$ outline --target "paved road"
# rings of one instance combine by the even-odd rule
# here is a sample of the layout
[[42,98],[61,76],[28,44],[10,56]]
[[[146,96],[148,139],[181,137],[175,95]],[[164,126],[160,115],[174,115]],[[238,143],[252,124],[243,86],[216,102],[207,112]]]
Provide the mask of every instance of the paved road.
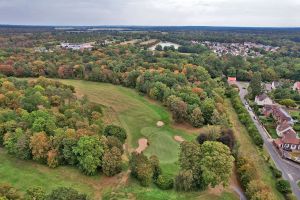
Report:
[[246,99],[245,101],[245,96],[247,93],[247,89],[246,91],[247,84],[239,82],[237,82],[237,84],[240,90],[240,97],[246,108],[251,116],[252,119],[254,123],[262,137],[264,141],[264,145],[265,147],[268,151],[277,168],[282,171],[283,178],[289,181],[292,187],[292,192],[296,195],[298,200],[300,200],[300,190],[298,186],[297,185],[297,181],[300,180],[300,165],[284,159],[278,154],[276,149],[272,143],[272,139],[269,138],[267,133],[266,132],[262,127],[258,121],[254,119],[255,114],[254,114],[252,110],[249,110],[247,105],[245,105]]

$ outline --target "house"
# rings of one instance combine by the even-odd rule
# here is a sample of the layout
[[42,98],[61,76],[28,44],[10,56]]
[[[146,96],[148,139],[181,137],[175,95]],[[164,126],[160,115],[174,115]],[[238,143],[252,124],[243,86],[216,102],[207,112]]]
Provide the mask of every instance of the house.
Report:
[[293,129],[290,123],[289,123],[285,121],[284,122],[278,125],[277,124],[276,132],[279,137],[283,137],[285,134],[286,133],[292,133],[296,135],[296,133]]
[[293,87],[293,90],[300,92],[300,82],[298,81],[297,83],[296,81]]
[[272,99],[268,97],[264,92],[263,94],[256,96],[255,99],[256,104],[261,106],[268,105],[272,105],[273,103]]
[[237,82],[236,81],[236,77],[228,77],[228,82],[231,83]]
[[281,82],[273,81],[271,85],[271,89],[273,90],[281,86],[283,84],[279,83]]
[[274,106],[273,108],[273,112],[272,113],[273,117],[277,122],[277,124],[283,124],[281,123],[286,122],[292,125],[294,124],[294,122],[291,116],[282,108],[278,106]]
[[274,105],[264,105],[263,110],[262,111],[265,116],[268,117],[273,113],[273,109]]

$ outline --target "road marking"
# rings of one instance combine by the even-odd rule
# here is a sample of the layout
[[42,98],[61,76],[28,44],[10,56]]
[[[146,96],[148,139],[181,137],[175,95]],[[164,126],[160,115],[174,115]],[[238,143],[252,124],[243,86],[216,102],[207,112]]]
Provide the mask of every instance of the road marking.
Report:
[[288,175],[291,181],[292,180],[293,182],[293,178],[292,175],[288,173]]

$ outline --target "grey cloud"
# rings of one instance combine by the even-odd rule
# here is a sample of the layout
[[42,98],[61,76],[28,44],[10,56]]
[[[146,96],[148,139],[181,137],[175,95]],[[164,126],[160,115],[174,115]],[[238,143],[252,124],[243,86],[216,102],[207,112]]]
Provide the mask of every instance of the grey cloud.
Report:
[[300,5],[299,0],[196,0],[83,0],[0,0],[0,24],[7,24],[60,25],[215,25],[238,26],[300,26]]

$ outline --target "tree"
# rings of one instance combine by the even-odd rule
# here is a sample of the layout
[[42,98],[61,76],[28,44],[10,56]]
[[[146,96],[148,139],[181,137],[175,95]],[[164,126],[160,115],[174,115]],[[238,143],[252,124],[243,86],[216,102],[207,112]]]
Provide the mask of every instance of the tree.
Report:
[[262,84],[261,86],[262,81],[261,74],[259,72],[255,72],[249,84],[249,88],[252,99],[253,99],[258,95],[262,93]]
[[151,184],[153,176],[153,167],[149,161],[149,159],[142,153],[139,154],[135,152],[134,151],[131,155],[129,164],[130,166],[131,173],[133,177],[137,178],[142,186],[148,186]]
[[194,182],[193,174],[192,170],[182,170],[184,171],[180,171],[178,175],[176,176],[175,181],[175,189],[178,191],[190,191],[194,189],[195,189]]
[[200,108],[198,107],[197,106],[189,116],[189,120],[193,126],[198,128],[199,127],[203,126],[204,122],[204,119]]
[[[74,137],[69,136],[69,137],[63,139],[62,142],[63,146],[62,151],[63,157],[67,163],[67,164],[71,165],[75,165],[77,162],[77,157],[75,153],[73,152],[73,148],[77,145],[78,139]],[[75,135],[75,130],[74,133]]]
[[271,192],[269,187],[259,180],[251,180],[249,184],[246,191],[246,195],[251,199],[249,200],[271,200],[275,199]]
[[213,187],[221,183],[224,185],[227,185],[230,177],[232,173],[232,169],[234,164],[234,160],[233,156],[232,156],[229,148],[225,145],[219,142],[213,142],[207,141],[202,144],[200,148],[201,150],[201,157],[200,166],[201,168],[203,181],[208,185],[210,185]]
[[49,167],[54,168],[58,166],[59,164],[59,152],[55,149],[50,149],[52,150],[48,151],[47,164]]
[[167,104],[170,109],[172,113],[173,119],[177,122],[181,122],[185,120],[187,116],[187,104],[179,97],[177,97],[173,95],[172,95],[167,98]]
[[149,160],[153,170],[153,178],[155,181],[158,177],[162,172],[162,171],[159,165],[159,160],[157,156],[153,155],[151,156],[150,156]]
[[79,139],[79,140],[77,144],[73,149],[73,151],[77,157],[77,159],[79,163],[79,167],[85,174],[90,175],[94,175],[96,172],[97,168],[101,166],[102,158],[104,151],[102,144],[100,143],[100,139],[96,136],[84,136]]
[[88,200],[88,198],[86,194],[82,194],[72,188],[63,187],[59,187],[59,188],[53,190],[46,198],[46,200]]
[[104,153],[102,164],[102,169],[104,174],[108,176],[112,176],[120,172],[121,172],[122,166],[121,167],[122,163],[121,152],[117,147],[111,147],[113,148]]
[[211,123],[211,118],[215,109],[214,102],[211,98],[206,98],[202,104],[201,106],[201,110],[206,123]]
[[50,147],[50,142],[48,137],[45,132],[38,132],[40,133],[35,133],[34,135],[30,137],[30,143],[29,145],[32,151],[33,159],[38,161],[45,162],[48,156],[48,152]]
[[125,141],[127,137],[127,134],[125,129],[115,125],[109,125],[105,127],[104,134],[106,136],[113,136],[117,138],[124,144]]

